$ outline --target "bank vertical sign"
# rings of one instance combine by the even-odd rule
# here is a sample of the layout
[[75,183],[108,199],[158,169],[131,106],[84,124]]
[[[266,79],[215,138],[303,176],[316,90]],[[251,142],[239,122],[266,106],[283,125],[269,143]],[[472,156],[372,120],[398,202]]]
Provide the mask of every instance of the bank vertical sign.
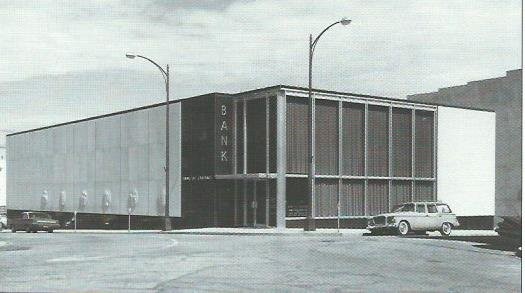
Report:
[[231,98],[227,97],[216,97],[215,106],[215,174],[233,174],[233,133],[234,129],[233,124],[233,104]]

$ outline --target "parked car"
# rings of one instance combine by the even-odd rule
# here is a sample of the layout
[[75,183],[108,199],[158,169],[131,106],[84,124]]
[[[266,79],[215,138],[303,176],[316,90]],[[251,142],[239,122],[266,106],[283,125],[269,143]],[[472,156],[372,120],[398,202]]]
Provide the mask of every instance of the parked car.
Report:
[[28,234],[29,232],[46,231],[52,233],[54,229],[60,228],[59,222],[51,217],[49,214],[41,212],[22,212],[19,219],[9,219],[8,224],[11,228],[11,231],[14,233],[18,231],[26,231]]
[[1,231],[5,228],[7,228],[7,219],[6,215],[0,215],[0,231]]
[[424,233],[427,231],[439,231],[444,236],[449,236],[453,228],[458,227],[459,223],[456,216],[447,204],[440,202],[409,202],[395,207],[391,213],[380,214],[370,218],[369,217],[367,229],[373,234],[378,234],[389,231],[394,231],[401,235],[406,235],[411,232],[420,233]]

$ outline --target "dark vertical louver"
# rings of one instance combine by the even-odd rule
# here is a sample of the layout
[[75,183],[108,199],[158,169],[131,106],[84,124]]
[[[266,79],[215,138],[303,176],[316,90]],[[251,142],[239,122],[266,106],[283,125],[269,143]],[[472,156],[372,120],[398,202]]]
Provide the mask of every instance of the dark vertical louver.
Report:
[[429,178],[433,177],[433,142],[434,112],[428,111],[421,111],[417,110],[415,117],[415,177],[424,178]]
[[242,174],[244,172],[243,168],[244,150],[244,143],[243,145],[244,137],[243,139],[244,134],[243,125],[244,125],[243,120],[243,102],[238,102],[237,105],[236,122],[237,126],[236,124],[237,130],[236,128],[237,135],[236,139],[237,157],[237,172],[238,174]]
[[286,140],[287,154],[287,173],[293,173],[297,174],[299,173],[306,174],[308,169],[307,167],[308,153],[308,125],[307,121],[308,107],[308,100],[304,98],[293,97],[287,96],[286,123],[286,132],[287,136]]
[[392,181],[391,189],[391,196],[392,206],[394,206],[411,201],[411,190],[412,182],[410,181]]
[[277,132],[276,128],[277,124],[276,107],[276,97],[270,97],[269,100],[269,173],[276,173],[276,165],[277,143]]
[[368,108],[369,112],[368,115],[368,176],[388,176],[388,116],[389,112],[387,107],[385,107],[370,105]]
[[433,201],[433,190],[434,182],[432,181],[416,181],[415,184],[414,197],[414,201]]
[[192,139],[192,109],[193,111],[192,104],[188,101],[181,101],[181,121],[182,125],[181,150],[182,153],[181,158],[181,168],[183,176],[192,176],[192,160],[193,156]]
[[338,181],[331,179],[317,179],[315,189],[316,189],[315,198],[315,215],[318,217],[333,217],[337,216],[338,208],[337,210],[338,185]]
[[321,100],[316,100],[316,111],[315,118],[316,124],[315,128],[316,164],[316,174],[330,175],[334,175],[338,174],[338,103],[333,101]]
[[342,152],[342,171],[343,175],[347,175],[360,176],[364,175],[364,104],[343,103],[342,116],[342,137],[343,141]]
[[392,172],[394,177],[411,177],[412,152],[411,148],[412,132],[412,112],[410,109],[394,108],[392,110]]
[[386,212],[388,211],[388,182],[385,180],[368,180],[368,190],[367,199],[368,211],[369,215],[374,215]]
[[340,195],[341,216],[364,216],[364,180],[343,180],[342,183]]
[[260,99],[249,100],[247,106],[247,128],[248,146],[247,155],[248,173],[266,173],[266,99],[262,98]]

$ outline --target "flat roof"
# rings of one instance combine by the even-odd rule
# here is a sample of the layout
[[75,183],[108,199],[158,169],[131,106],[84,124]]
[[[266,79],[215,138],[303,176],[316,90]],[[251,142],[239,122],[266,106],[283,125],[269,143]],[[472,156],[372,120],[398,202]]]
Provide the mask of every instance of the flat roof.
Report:
[[[495,110],[485,108],[467,107],[451,105],[444,104],[442,103],[424,102],[405,99],[399,99],[381,96],[370,95],[364,94],[358,94],[354,93],[326,90],[313,88],[312,90],[313,92],[329,94],[338,95],[344,95],[363,98],[367,98],[380,99],[388,101],[398,102],[410,104],[416,104],[434,106],[441,106],[455,108],[488,112],[495,112]],[[307,91],[310,89],[306,87],[293,86],[287,85],[274,85],[276,86],[271,86],[252,90],[238,93],[233,95],[235,96],[245,94],[253,93],[261,91],[276,90],[280,89],[284,90],[288,89],[293,90]]]
[[[344,95],[363,98],[371,98],[411,104],[417,104],[435,106],[442,106],[463,109],[490,112],[496,112],[493,110],[480,108],[464,107],[436,103],[413,101],[405,99],[400,99],[378,96],[345,92],[327,90],[312,88],[313,92],[337,95]],[[162,102],[130,109],[95,116],[66,122],[27,130],[7,134],[6,136],[11,136],[31,132],[72,124],[98,119],[136,111],[162,106],[167,103]],[[169,103],[172,104],[191,99],[208,96],[220,96],[227,97],[229,96],[234,97],[252,93],[274,90],[293,90],[308,91],[310,88],[296,86],[284,85],[280,84],[241,92],[233,94],[225,93],[215,92],[174,100],[170,100]]]

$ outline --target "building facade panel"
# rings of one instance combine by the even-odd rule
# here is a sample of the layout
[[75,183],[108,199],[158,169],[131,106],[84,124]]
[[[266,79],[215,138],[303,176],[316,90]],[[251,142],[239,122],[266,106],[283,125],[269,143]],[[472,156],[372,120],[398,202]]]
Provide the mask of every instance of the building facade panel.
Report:
[[415,176],[419,178],[433,178],[433,162],[434,154],[433,149],[434,143],[433,139],[434,125],[434,113],[429,111],[422,111],[416,110],[415,113]]
[[344,102],[342,110],[342,174],[344,175],[363,176],[364,174],[364,121],[364,104],[348,103]]
[[417,201],[433,201],[434,199],[434,182],[432,181],[415,181],[414,190],[414,200]]
[[392,108],[392,151],[391,155],[392,169],[392,177],[412,177],[412,143],[411,145],[412,137],[412,109]]
[[388,155],[389,145],[388,147],[389,128],[388,124],[389,118],[388,119],[389,112],[387,107],[369,105],[368,110],[368,129],[367,146],[368,176],[376,176],[387,177],[389,165],[388,162]]
[[316,189],[314,205],[316,217],[336,217],[338,212],[338,181],[331,179],[317,179],[316,182]]
[[376,215],[382,213],[388,212],[389,210],[388,185],[388,181],[384,180],[368,180],[367,189],[367,201],[368,215]]
[[412,181],[406,180],[393,180],[391,186],[391,194],[390,198],[391,202],[391,206],[394,207],[397,205],[412,201]]
[[320,100],[316,100],[315,111],[315,129],[315,145],[316,157],[315,170],[316,174],[331,175],[335,175],[339,173],[338,158],[338,147],[339,143],[338,126],[338,103],[334,101]]
[[286,153],[287,159],[287,173],[302,174],[308,173],[308,169],[307,165],[308,161],[308,114],[308,103],[307,99],[291,96],[287,96],[286,117],[286,145],[287,149]]
[[364,216],[364,209],[365,205],[364,200],[364,180],[342,180],[340,196],[340,216],[344,217],[349,216],[355,217],[358,216]]

